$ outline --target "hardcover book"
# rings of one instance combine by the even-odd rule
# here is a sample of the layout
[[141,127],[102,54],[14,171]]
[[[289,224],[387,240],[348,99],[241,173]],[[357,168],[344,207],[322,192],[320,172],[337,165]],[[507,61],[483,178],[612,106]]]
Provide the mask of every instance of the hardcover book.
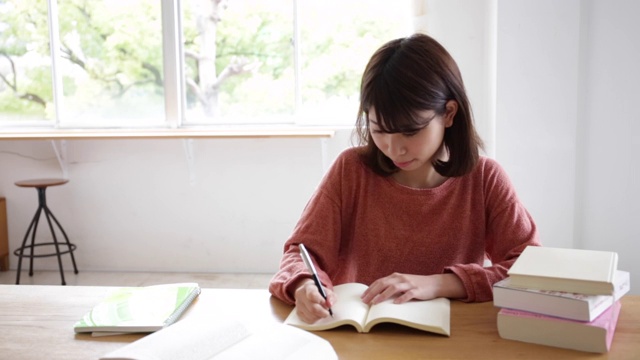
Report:
[[411,301],[401,304],[393,304],[392,299],[370,306],[361,301],[361,296],[368,286],[357,283],[336,285],[333,290],[338,296],[337,302],[332,305],[333,317],[328,317],[311,324],[305,322],[299,318],[295,307],[284,323],[307,330],[316,331],[332,329],[344,325],[351,325],[359,332],[368,332],[376,325],[382,323],[394,323],[425,331],[450,336],[450,299],[440,298],[424,301]]
[[614,295],[589,295],[567,292],[520,288],[512,286],[509,276],[493,285],[493,301],[495,306],[520,310],[581,321],[592,321],[630,290],[630,275],[628,271],[617,270],[614,279]]
[[591,322],[584,322],[548,316],[522,311],[504,308],[499,311],[497,324],[500,337],[506,339],[588,352],[603,353],[607,352],[610,348],[615,331],[621,307],[621,303],[617,301],[597,318]]
[[179,283],[177,284],[166,284],[143,287],[129,287],[117,288],[105,299],[96,305],[79,320],[74,326],[74,332],[79,333],[91,332],[97,335],[103,335],[123,333],[153,332],[170,325],[176,321],[200,293],[201,289],[196,283]]
[[555,248],[535,246],[528,246],[520,255],[508,272],[512,286],[524,288],[572,292],[593,295],[612,295],[614,290],[613,280],[616,269],[617,271],[618,256],[616,252],[576,249]]

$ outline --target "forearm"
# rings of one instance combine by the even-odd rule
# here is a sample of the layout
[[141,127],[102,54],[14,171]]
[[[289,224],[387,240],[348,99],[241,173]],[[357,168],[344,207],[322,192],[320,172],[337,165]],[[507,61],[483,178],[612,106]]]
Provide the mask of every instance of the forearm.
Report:
[[436,297],[440,297],[454,299],[459,299],[467,297],[467,292],[465,288],[463,283],[458,276],[452,273],[447,273],[443,274],[433,275],[437,278],[436,289]]
[[[269,286],[269,290],[273,295],[287,303],[292,304],[295,302],[294,292],[306,281],[312,281],[309,271],[303,262],[300,256],[297,244],[287,245],[287,249],[283,255],[279,270],[272,279]],[[324,286],[330,289],[334,286],[327,275],[320,266],[316,267],[321,282]]]

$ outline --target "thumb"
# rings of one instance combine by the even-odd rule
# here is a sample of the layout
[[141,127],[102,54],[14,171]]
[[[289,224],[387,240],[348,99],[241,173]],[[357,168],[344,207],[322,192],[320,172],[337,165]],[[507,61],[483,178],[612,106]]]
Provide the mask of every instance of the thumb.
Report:
[[327,297],[326,301],[328,306],[330,307],[334,305],[338,299],[338,296],[332,290],[328,290],[327,288]]

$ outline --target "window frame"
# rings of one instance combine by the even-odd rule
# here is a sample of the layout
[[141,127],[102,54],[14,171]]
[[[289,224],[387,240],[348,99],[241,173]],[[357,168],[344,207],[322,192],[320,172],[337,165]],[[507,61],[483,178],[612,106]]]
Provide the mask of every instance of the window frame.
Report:
[[293,48],[292,54],[294,78],[294,108],[292,117],[283,116],[284,121],[271,124],[249,124],[243,125],[190,123],[186,117],[186,86],[184,77],[185,59],[183,47],[182,20],[182,0],[161,0],[162,45],[164,104],[164,118],[153,124],[135,124],[127,125],[104,122],[93,125],[70,123],[65,124],[62,82],[61,65],[58,0],[47,0],[50,49],[53,105],[55,109],[53,119],[0,122],[0,138],[30,139],[43,138],[49,139],[82,137],[95,138],[126,137],[169,137],[167,130],[176,130],[177,138],[193,134],[192,130],[202,129],[208,138],[217,132],[225,137],[229,136],[238,137],[244,132],[249,137],[256,137],[260,132],[264,132],[266,137],[277,136],[296,136],[295,129],[299,129],[299,136],[332,136],[334,130],[344,128],[346,125],[324,125],[316,123],[308,124],[298,116],[302,107],[301,63],[302,49],[298,0],[291,0],[291,10],[293,14],[292,44]]

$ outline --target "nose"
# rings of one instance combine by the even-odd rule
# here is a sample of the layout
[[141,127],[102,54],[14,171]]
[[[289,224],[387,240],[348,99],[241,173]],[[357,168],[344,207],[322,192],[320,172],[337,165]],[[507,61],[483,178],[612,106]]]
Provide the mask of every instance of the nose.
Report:
[[389,154],[393,157],[406,154],[407,150],[406,149],[405,142],[401,134],[388,134],[387,145],[387,150]]

